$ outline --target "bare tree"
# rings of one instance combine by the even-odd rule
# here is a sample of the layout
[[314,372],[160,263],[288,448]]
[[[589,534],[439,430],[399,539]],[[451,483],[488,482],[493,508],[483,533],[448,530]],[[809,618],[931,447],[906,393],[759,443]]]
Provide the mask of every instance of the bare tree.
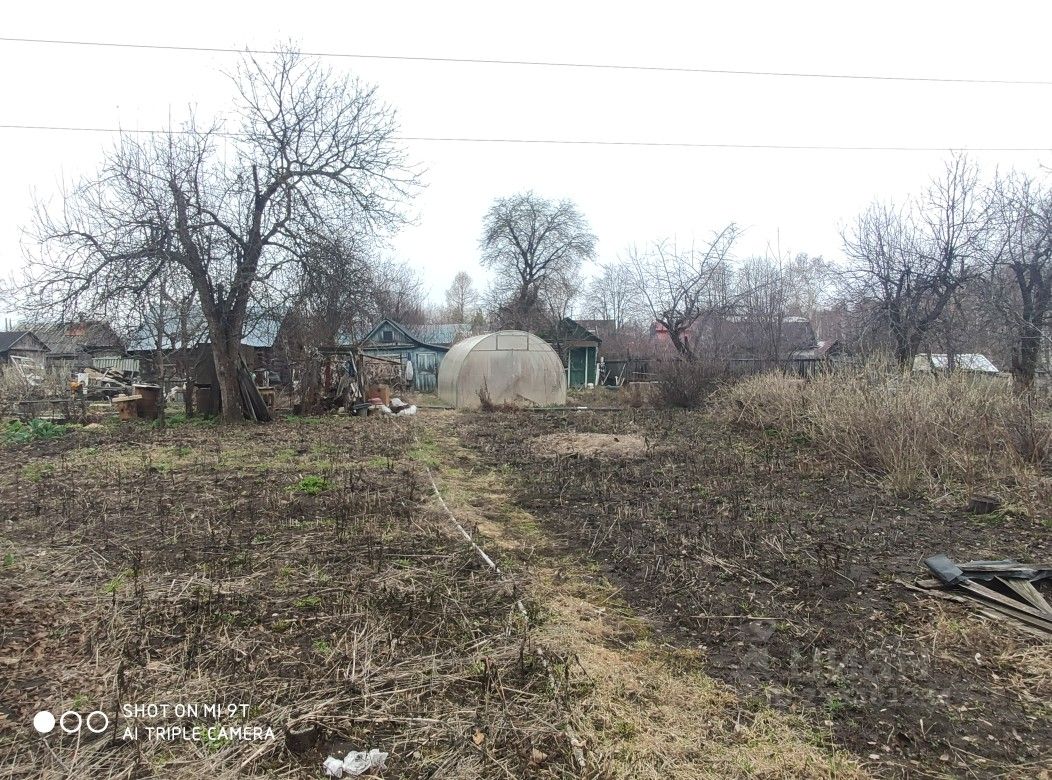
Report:
[[622,329],[634,312],[634,305],[638,292],[631,275],[623,263],[605,263],[600,265],[600,272],[589,284],[585,309],[593,318],[613,321],[615,330]]
[[401,263],[388,261],[374,263],[372,274],[372,282],[373,312],[376,319],[385,317],[410,326],[422,325],[430,319],[426,298],[424,281],[416,271]]
[[739,324],[745,347],[761,360],[778,364],[786,355],[782,354],[785,341],[784,336],[792,292],[791,279],[785,268],[778,259],[756,257],[748,260],[738,269],[737,283]]
[[163,271],[155,280],[130,319],[133,324],[133,339],[140,348],[149,348],[152,354],[150,374],[161,388],[158,413],[159,424],[163,427],[166,421],[166,384],[173,376],[182,377],[184,410],[188,417],[193,415],[190,359],[194,349],[206,338],[207,328],[202,316],[193,290],[182,275],[172,278]]
[[984,251],[988,225],[988,212],[979,186],[976,168],[963,156],[956,156],[947,165],[944,175],[934,181],[923,196],[900,210],[889,204],[875,203],[860,215],[855,226],[843,234],[845,253],[855,265],[846,272],[852,292],[857,299],[875,303],[874,309],[886,322],[893,340],[896,360],[903,369],[911,366],[926,337],[960,288],[973,276]]
[[1012,174],[997,179],[992,189],[993,219],[995,230],[991,254],[991,279],[994,304],[1006,317],[1015,334],[1011,355],[1011,371],[1018,387],[1029,388],[1033,386],[1048,328],[1052,321],[1052,189],[1042,186],[1025,175]]
[[478,295],[473,285],[473,281],[470,275],[463,271],[459,271],[455,276],[452,283],[445,293],[446,307],[445,314],[452,322],[463,323],[475,314],[478,304]]
[[241,341],[250,304],[260,286],[291,266],[307,266],[315,260],[319,237],[361,232],[375,232],[396,226],[402,219],[401,205],[417,181],[394,142],[394,113],[379,101],[374,90],[287,49],[266,63],[247,56],[232,79],[236,91],[234,106],[241,125],[235,130],[218,123],[203,128],[192,118],[181,129],[142,138],[122,137],[119,146],[107,155],[100,173],[67,193],[60,209],[39,208],[35,232],[42,250],[31,266],[26,286],[39,307],[70,307],[79,304],[101,308],[116,298],[138,298],[162,270],[184,275],[195,292],[208,327],[225,420],[240,420],[243,412],[238,373]]
[[821,255],[813,256],[806,253],[798,253],[795,257],[784,264],[784,273],[786,274],[789,314],[806,317],[813,322],[818,312],[832,302],[834,283],[833,267]]
[[579,270],[583,262],[594,258],[596,241],[585,218],[571,201],[550,201],[530,192],[496,200],[483,219],[482,265],[496,272],[491,298],[500,325],[534,328],[548,320],[548,309],[561,308],[561,302],[577,291]]
[[732,223],[718,232],[703,246],[694,245],[682,251],[670,240],[656,242],[644,250],[630,248],[624,263],[636,287],[640,314],[664,329],[677,353],[690,361],[699,357],[692,335],[713,318],[726,314],[733,304],[729,292],[727,263],[735,242],[740,234],[738,227]]

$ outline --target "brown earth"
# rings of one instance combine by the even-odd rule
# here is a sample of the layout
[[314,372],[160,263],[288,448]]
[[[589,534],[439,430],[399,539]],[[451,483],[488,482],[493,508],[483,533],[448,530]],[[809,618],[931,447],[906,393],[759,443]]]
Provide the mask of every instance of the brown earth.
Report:
[[529,442],[531,452],[539,457],[576,456],[586,456],[610,458],[640,457],[648,451],[648,444],[644,436],[636,434],[578,433],[560,432],[536,437]]
[[[526,415],[466,419],[460,435],[487,460],[514,473],[519,506],[540,520],[545,533],[569,551],[593,557],[632,607],[655,623],[671,642],[701,652],[703,669],[759,702],[802,716],[856,754],[873,774],[886,777],[1047,777],[1052,768],[1052,646],[1005,623],[990,621],[969,608],[911,592],[898,582],[923,575],[922,559],[941,551],[959,560],[1011,557],[1030,562],[1052,561],[1052,528],[1047,520],[1004,516],[980,518],[955,509],[938,508],[926,500],[899,500],[871,479],[835,463],[810,456],[806,444],[773,434],[754,436],[720,427],[700,413],[628,411],[616,414]],[[635,459],[599,457],[595,451],[553,456],[540,456],[536,442],[596,437],[642,437],[662,445]],[[942,496],[939,505],[952,505],[956,498]]]
[[[330,417],[222,429],[194,423],[160,432],[145,424],[110,425],[34,445],[7,448],[0,467],[0,771],[4,778],[317,778],[325,755],[377,748],[389,752],[387,777],[566,777],[575,762],[548,675],[516,613],[518,579],[497,581],[434,506],[420,463],[429,456],[410,420],[364,420]],[[37,710],[107,713],[112,726],[104,735],[38,735],[30,725]],[[144,727],[218,726],[272,728],[274,740],[148,741]],[[216,703],[248,707],[221,718],[199,715],[123,716],[123,705],[204,705]],[[299,755],[286,750],[285,728],[290,722],[320,729],[318,744]],[[124,729],[138,726],[139,739],[123,740]]]

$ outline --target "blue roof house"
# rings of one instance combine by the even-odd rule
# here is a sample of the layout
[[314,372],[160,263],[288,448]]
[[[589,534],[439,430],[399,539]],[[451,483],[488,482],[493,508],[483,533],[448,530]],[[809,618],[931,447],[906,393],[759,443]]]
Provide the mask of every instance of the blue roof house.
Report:
[[411,360],[413,364],[413,389],[422,392],[436,392],[439,364],[454,342],[471,334],[471,326],[466,324],[447,324],[423,326],[419,328],[412,328],[386,318],[379,321],[362,340],[361,349],[364,354],[387,359],[397,359],[402,365]]

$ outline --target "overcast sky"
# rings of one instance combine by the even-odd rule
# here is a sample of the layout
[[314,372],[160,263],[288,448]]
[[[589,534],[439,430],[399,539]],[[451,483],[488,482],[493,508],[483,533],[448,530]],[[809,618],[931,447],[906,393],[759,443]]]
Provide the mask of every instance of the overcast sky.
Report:
[[[218,2],[11,3],[4,9],[3,37],[260,49],[291,40],[304,51],[766,71],[1052,82],[1047,40],[1052,5],[1040,2],[721,3],[649,2],[398,3]],[[402,136],[797,145],[934,147],[945,150],[996,147],[1052,149],[1052,85],[973,84],[829,79],[345,58],[327,60],[378,85],[383,98],[397,109]],[[412,205],[417,220],[394,240],[393,253],[424,274],[436,302],[458,269],[477,275],[480,220],[493,198],[527,189],[576,202],[599,238],[600,260],[612,260],[628,245],[671,235],[688,242],[734,220],[748,228],[738,255],[762,254],[770,248],[840,257],[839,227],[875,197],[903,199],[938,171],[949,152],[671,148],[408,141],[409,157],[425,169],[426,188]],[[4,72],[0,124],[156,129],[183,117],[192,105],[202,115],[224,110],[232,90],[221,72],[232,68],[237,57],[224,54],[0,42],[0,67]],[[24,262],[19,233],[29,220],[31,195],[52,196],[61,181],[93,172],[113,136],[102,133],[0,129],[7,152],[0,184],[0,268],[5,274]],[[1036,171],[1052,162],[1052,151],[973,153],[986,170],[1012,166]]]

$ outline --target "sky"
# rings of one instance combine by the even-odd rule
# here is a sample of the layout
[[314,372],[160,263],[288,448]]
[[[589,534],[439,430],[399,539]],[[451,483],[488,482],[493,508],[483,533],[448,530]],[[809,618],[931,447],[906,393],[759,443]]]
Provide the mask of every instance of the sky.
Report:
[[[1046,43],[1052,5],[1038,2],[693,2],[534,2],[253,3],[186,0],[177,4],[48,2],[10,4],[4,11],[0,37],[131,44],[267,49],[289,41],[305,52],[825,74],[1047,82],[1038,85],[793,77],[327,56],[326,63],[377,85],[382,99],[396,108],[401,136],[740,145],[930,147],[935,151],[876,151],[405,141],[409,158],[422,169],[425,186],[410,206],[414,221],[391,240],[390,254],[420,272],[435,303],[460,269],[485,282],[478,261],[482,217],[494,198],[526,190],[577,203],[599,239],[599,261],[613,261],[629,246],[668,237],[700,241],[732,220],[746,228],[737,256],[808,253],[836,260],[841,256],[840,229],[874,199],[903,200],[937,174],[952,150],[1021,148],[1045,151],[971,151],[986,173],[1010,166],[1037,173],[1052,165],[1052,66]],[[0,125],[151,129],[177,122],[192,110],[205,117],[229,107],[234,54],[20,42],[0,41],[3,78]],[[0,187],[0,274],[17,271],[33,248],[22,240],[34,197],[55,202],[64,184],[95,171],[114,133],[0,129],[7,151]]]

